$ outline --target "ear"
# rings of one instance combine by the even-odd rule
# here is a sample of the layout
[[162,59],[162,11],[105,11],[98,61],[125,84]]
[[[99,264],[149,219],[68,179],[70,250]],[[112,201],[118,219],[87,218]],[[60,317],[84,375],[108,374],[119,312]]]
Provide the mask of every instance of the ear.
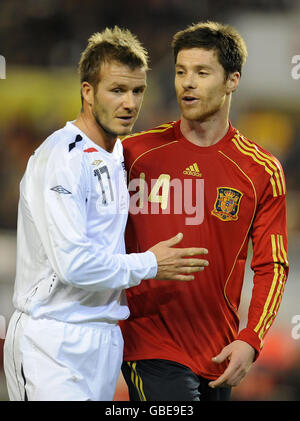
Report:
[[232,72],[234,73],[230,73],[228,78],[226,82],[226,93],[229,94],[233,92],[237,89],[239,83],[240,77],[240,73],[238,72]]
[[83,99],[83,101],[87,103],[87,105],[92,106],[94,102],[94,90],[93,86],[89,83],[85,81],[85,82],[82,83],[81,88],[81,92]]

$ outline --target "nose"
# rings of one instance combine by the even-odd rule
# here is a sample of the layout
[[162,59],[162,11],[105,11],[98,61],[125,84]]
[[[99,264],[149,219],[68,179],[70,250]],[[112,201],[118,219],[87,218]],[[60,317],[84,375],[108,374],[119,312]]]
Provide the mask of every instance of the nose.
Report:
[[188,73],[183,79],[182,84],[183,88],[188,89],[195,89],[196,87],[196,78],[194,74],[192,73]]
[[129,109],[131,110],[135,108],[135,101],[133,93],[129,91],[124,96],[123,105],[125,109]]

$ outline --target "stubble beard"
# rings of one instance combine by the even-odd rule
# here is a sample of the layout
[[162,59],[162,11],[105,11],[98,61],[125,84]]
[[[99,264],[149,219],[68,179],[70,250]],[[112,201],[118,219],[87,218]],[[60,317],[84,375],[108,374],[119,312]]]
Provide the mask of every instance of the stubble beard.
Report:
[[217,114],[220,109],[220,107],[214,107],[214,108],[203,110],[196,112],[192,113],[189,111],[186,112],[184,109],[181,109],[181,113],[183,117],[187,120],[192,121],[204,122],[211,119],[213,116]]
[[119,136],[124,136],[130,134],[132,131],[133,125],[127,128],[124,128],[124,131],[115,131],[102,123],[99,115],[93,107],[92,109],[92,113],[98,126],[102,129],[107,136],[115,138]]
[[98,126],[104,131],[104,133],[111,137],[117,137],[118,133],[116,133],[112,130],[101,123],[100,117],[99,115],[93,107],[92,109],[92,113]]
[[192,121],[204,122],[211,119],[213,117],[221,110],[224,104],[224,103],[219,102],[221,103],[214,104],[209,107],[205,104],[200,109],[194,110],[188,110],[184,107],[181,106],[181,113],[183,117],[187,120]]

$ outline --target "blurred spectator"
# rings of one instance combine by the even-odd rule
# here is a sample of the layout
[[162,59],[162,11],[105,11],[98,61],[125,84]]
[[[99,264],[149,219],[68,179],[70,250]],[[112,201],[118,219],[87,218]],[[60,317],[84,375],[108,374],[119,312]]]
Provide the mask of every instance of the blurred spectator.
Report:
[[30,120],[26,119],[22,116],[15,116],[1,133],[0,142],[1,153],[0,156],[0,189],[1,193],[0,210],[0,228],[15,229],[16,225],[17,208],[19,193],[19,184],[25,170],[26,164],[30,156],[40,141],[37,131]]

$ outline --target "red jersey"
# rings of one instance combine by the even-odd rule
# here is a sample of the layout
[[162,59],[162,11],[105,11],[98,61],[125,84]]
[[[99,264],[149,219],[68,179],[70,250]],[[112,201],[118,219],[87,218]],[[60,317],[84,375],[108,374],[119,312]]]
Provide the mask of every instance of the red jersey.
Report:
[[[190,142],[182,135],[179,121],[162,125],[152,130],[128,136],[123,141],[125,161],[129,177],[129,188],[131,195],[131,207],[126,236],[127,252],[143,252],[160,241],[168,239],[180,232],[184,235],[179,247],[206,247],[210,253],[202,257],[209,261],[209,265],[190,282],[149,280],[144,280],[141,284],[126,291],[131,314],[129,319],[120,323],[125,342],[124,361],[156,358],[172,360],[189,367],[197,374],[210,379],[216,379],[226,369],[227,363],[217,365],[210,360],[236,338],[245,341],[254,347],[258,354],[262,346],[262,340],[277,315],[288,273],[286,219],[286,189],[283,171],[277,159],[258,145],[246,138],[230,125],[226,136],[212,146],[200,147]],[[249,309],[247,326],[239,332],[239,320],[238,311],[250,238],[252,240],[253,252],[251,267],[254,272],[254,285]]]

